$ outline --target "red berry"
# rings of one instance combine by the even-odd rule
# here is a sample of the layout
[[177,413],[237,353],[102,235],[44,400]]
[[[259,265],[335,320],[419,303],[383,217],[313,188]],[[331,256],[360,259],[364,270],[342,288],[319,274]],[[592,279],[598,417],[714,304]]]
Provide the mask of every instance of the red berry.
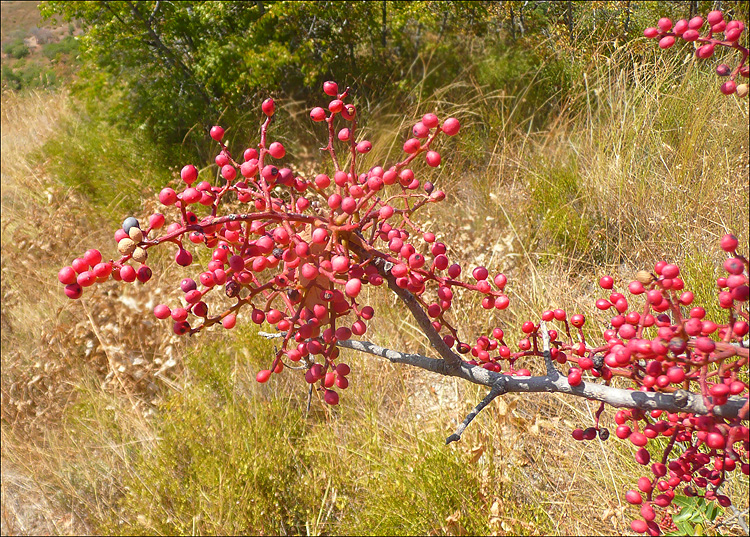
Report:
[[728,80],[721,85],[720,89],[722,93],[726,95],[730,95],[736,92],[737,88],[737,87],[736,83],[732,80]]
[[319,122],[324,121],[326,118],[326,114],[324,109],[320,107],[316,107],[311,110],[310,115],[311,119],[314,121]]
[[441,128],[447,135],[452,136],[458,133],[460,128],[460,124],[458,120],[454,118],[447,118],[443,123]]
[[422,120],[422,124],[427,128],[431,129],[437,126],[439,121],[437,116],[432,113],[428,113],[423,116]]
[[261,106],[262,111],[266,116],[270,117],[274,115],[275,109],[275,104],[273,98],[268,98],[264,100]]
[[210,136],[215,140],[220,142],[223,137],[225,132],[223,128],[219,126],[213,126],[210,130]]
[[738,245],[738,241],[737,237],[732,234],[727,234],[722,237],[721,242],[721,247],[725,252],[733,253],[736,249]]
[[336,82],[332,81],[326,81],[323,85],[323,90],[325,94],[330,96],[334,96],[334,97],[338,95],[338,86]]
[[271,371],[269,370],[262,370],[257,373],[256,378],[257,382],[262,383],[264,383],[268,381],[271,375]]
[[324,400],[328,405],[334,406],[339,403],[339,397],[338,393],[332,390],[326,389],[324,396]]
[[431,167],[436,167],[440,165],[441,161],[441,157],[439,153],[435,151],[428,151],[426,154],[426,160],[427,164]]
[[668,36],[661,38],[658,44],[660,48],[665,49],[667,49],[673,46],[675,42],[675,38],[672,36]]

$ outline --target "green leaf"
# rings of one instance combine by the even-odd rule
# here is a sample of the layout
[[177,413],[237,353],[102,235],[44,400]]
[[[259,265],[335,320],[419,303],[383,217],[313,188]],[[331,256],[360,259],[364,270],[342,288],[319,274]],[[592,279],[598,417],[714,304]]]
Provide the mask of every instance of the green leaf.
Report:
[[679,533],[676,532],[675,534],[688,535],[694,535],[694,529],[692,525],[686,522],[682,521],[683,522],[676,522],[676,526],[679,528]]

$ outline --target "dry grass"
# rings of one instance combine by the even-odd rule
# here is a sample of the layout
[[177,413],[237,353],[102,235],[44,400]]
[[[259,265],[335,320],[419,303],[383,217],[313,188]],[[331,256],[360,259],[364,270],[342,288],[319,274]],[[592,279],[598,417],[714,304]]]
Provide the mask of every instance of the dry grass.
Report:
[[[106,285],[76,304],[62,299],[55,276],[58,267],[93,244],[111,244],[111,230],[87,211],[87,203],[26,158],[57,130],[58,120],[76,121],[64,93],[6,97],[3,103],[2,192],[2,387],[3,533],[260,533],[609,534],[629,531],[623,493],[640,473],[629,445],[615,440],[580,444],[569,441],[571,429],[591,422],[595,404],[553,395],[505,396],[478,418],[458,445],[443,447],[443,440],[484,393],[478,388],[349,353],[351,385],[335,410],[313,402],[311,414],[304,413],[307,394],[298,376],[289,371],[267,386],[254,383],[254,372],[267,362],[271,347],[246,329],[201,337],[201,347],[173,342],[164,325],[147,321],[155,296],[167,297],[182,274],[155,258],[155,279],[145,287]],[[446,97],[456,86],[413,104],[413,117],[433,107],[462,119],[464,133],[447,142],[443,165],[431,178],[449,193],[449,202],[424,214],[424,225],[455,247],[448,253],[468,269],[477,263],[509,275],[513,312],[484,312],[472,298],[454,311],[454,321],[468,338],[500,325],[515,339],[519,323],[552,306],[581,311],[594,323],[595,278],[607,270],[626,282],[633,272],[664,256],[681,263],[688,282],[708,274],[715,238],[729,228],[748,244],[748,186],[735,178],[747,176],[747,104],[704,89],[715,82],[712,75],[675,57],[628,68],[633,60],[624,53],[586,75],[568,104],[543,132],[529,132],[504,94],[466,85],[463,104],[452,104]],[[424,336],[395,301],[374,293],[367,297],[379,313],[369,329],[375,343],[429,353]],[[399,150],[391,133],[408,129],[401,118],[373,113],[370,137],[382,158]],[[747,478],[735,478],[726,487],[740,509],[747,508]],[[736,525],[721,530],[736,534]]]

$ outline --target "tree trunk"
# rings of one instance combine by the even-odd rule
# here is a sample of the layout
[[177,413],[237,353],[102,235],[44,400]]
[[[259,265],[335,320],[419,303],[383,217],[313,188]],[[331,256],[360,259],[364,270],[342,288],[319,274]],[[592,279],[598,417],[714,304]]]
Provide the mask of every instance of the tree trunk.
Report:
[[624,25],[624,35],[627,36],[629,30],[629,26],[631,13],[630,4],[630,0],[627,0],[625,10],[626,8],[626,17]]
[[572,44],[573,40],[573,4],[572,0],[567,0],[567,24],[569,32],[569,40]]
[[382,19],[381,40],[382,48],[386,48],[387,40],[386,42],[387,36],[387,30],[386,19],[387,13],[386,0],[383,0],[382,5]]

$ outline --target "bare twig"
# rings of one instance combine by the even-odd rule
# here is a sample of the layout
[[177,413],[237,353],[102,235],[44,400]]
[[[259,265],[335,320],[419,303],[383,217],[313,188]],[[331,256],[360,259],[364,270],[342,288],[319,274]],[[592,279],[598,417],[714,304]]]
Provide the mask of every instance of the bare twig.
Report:
[[556,368],[552,360],[550,346],[550,338],[545,321],[540,321],[540,329],[542,336],[543,351],[545,362],[547,376],[551,378],[556,378],[560,376],[559,372]]
[[498,396],[505,393],[505,379],[500,379],[491,389],[487,396],[472,410],[458,427],[455,433],[449,436],[446,440],[446,446],[452,442],[460,440],[462,433],[476,416],[490,403]]
[[[702,415],[710,414],[727,418],[737,418],[746,402],[745,398],[733,396],[729,398],[726,404],[713,407],[710,412],[701,395],[679,390],[673,393],[647,392],[628,390],[591,382],[583,382],[577,386],[571,386],[565,376],[559,374],[552,364],[552,374],[526,377],[501,374],[461,361],[458,367],[446,369],[444,360],[427,357],[419,354],[405,353],[381,347],[367,341],[347,340],[338,342],[338,346],[351,349],[385,358],[394,363],[406,364],[442,375],[461,378],[472,383],[491,387],[502,386],[503,393],[562,393],[599,401],[619,408],[637,408],[645,411],[660,410],[671,412],[687,412]],[[258,332],[262,337],[271,338],[283,337],[284,333],[273,334],[264,332]]]
[[[614,407],[629,408],[637,408],[645,411],[662,410],[669,412],[687,412],[702,415],[710,413],[700,394],[694,394],[681,390],[674,393],[644,392],[622,389],[591,382],[584,382],[577,386],[571,386],[565,376],[559,375],[555,378],[546,375],[529,377],[511,376],[493,372],[478,366],[474,366],[462,361],[457,368],[445,369],[443,360],[431,358],[417,354],[408,354],[383,348],[366,341],[347,340],[338,342],[339,346],[383,357],[394,363],[403,363],[443,375],[457,377],[476,384],[492,387],[502,379],[505,379],[505,393],[562,393],[604,402]],[[737,418],[745,402],[744,398],[732,396],[724,405],[714,407],[710,414],[729,418]]]

